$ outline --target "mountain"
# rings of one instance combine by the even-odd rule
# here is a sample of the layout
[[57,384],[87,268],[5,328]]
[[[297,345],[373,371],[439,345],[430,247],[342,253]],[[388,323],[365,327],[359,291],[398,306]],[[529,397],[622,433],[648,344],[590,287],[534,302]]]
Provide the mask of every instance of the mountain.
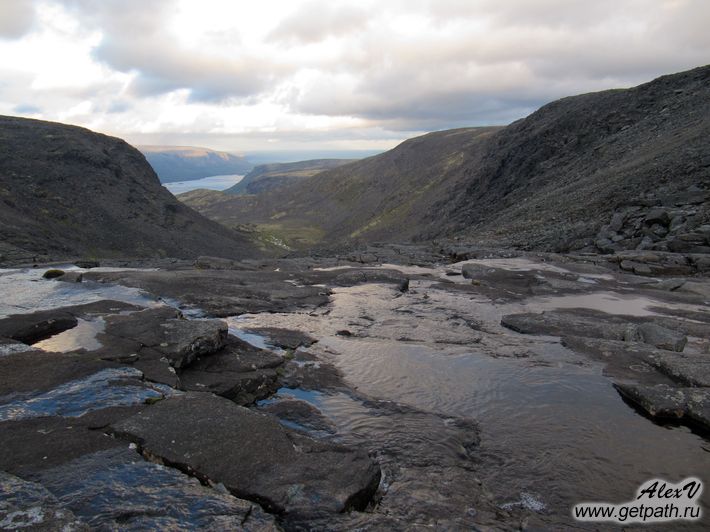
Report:
[[310,177],[325,170],[335,168],[354,161],[354,159],[317,159],[288,163],[275,163],[258,165],[253,169],[237,184],[224,191],[230,194],[256,194],[288,184],[298,179]]
[[[589,248],[596,242],[603,248],[665,247],[673,215],[680,232],[710,223],[710,65],[685,72],[663,77],[631,89],[619,89],[565,98],[546,105],[526,118],[502,128],[473,128],[436,132],[403,142],[391,151],[315,175],[272,192],[248,197],[224,197],[219,194],[188,193],[180,198],[209,217],[230,225],[249,222],[290,244],[303,247],[347,241],[388,241],[427,240],[453,237],[502,246],[554,251]],[[655,224],[645,217],[654,206],[667,209],[663,224]],[[702,237],[682,234],[684,239],[702,246]]]
[[207,219],[175,199],[162,185],[142,154],[122,140],[92,132],[84,128],[56,123],[0,115],[0,256],[0,261],[22,256],[62,258],[83,257],[144,257],[163,256],[190,258],[203,254],[236,257],[258,254],[258,250],[245,235],[227,229]]
[[254,166],[243,157],[224,152],[216,151],[204,148],[168,146],[139,146],[138,148],[144,155],[157,174],[162,183],[193,180],[218,175],[245,174]]

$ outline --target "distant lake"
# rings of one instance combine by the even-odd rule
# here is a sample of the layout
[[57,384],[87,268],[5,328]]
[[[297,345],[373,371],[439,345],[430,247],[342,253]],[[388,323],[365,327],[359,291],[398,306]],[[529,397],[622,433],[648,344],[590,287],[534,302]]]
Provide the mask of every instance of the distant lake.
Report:
[[211,176],[200,179],[185,181],[166,183],[163,184],[171,193],[175,195],[190,191],[197,189],[205,189],[222,191],[238,183],[245,176],[241,175],[218,175],[216,176]]

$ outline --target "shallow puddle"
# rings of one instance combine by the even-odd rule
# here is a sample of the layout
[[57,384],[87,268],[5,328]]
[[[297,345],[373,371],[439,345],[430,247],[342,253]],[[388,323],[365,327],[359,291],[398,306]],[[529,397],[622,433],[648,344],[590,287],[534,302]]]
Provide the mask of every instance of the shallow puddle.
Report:
[[33,347],[46,351],[55,352],[67,352],[82,349],[89,351],[100,349],[103,345],[98,341],[97,337],[105,328],[105,322],[101,317],[97,317],[90,320],[79,318],[77,326],[34,344]]

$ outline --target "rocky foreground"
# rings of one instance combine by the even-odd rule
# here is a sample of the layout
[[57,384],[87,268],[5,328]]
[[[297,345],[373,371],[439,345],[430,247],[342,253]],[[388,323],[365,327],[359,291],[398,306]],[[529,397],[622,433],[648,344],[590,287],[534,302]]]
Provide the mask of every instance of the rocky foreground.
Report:
[[[690,470],[670,470],[669,475],[705,475],[710,427],[710,286],[705,257],[644,250],[615,256],[527,254],[461,247],[384,246],[335,257],[240,261],[203,257],[194,262],[161,261],[138,268],[66,268],[43,275],[46,269],[4,270],[0,277],[7,297],[0,326],[0,529],[142,529],[347,530],[560,528],[570,526],[569,503],[602,494],[593,491],[508,497],[506,479],[535,468],[513,441],[507,449],[517,460],[490,450],[498,444],[476,396],[475,374],[501,362],[526,371],[583,371],[615,386],[614,412],[654,434],[655,423],[688,426],[673,441],[690,458]],[[437,362],[464,364],[447,377],[471,379],[460,400],[443,400],[454,392],[436,384]],[[619,500],[629,498],[642,473],[638,470],[619,480]],[[549,483],[563,482],[565,459],[560,454],[558,471],[547,469]],[[44,290],[42,303],[27,305],[31,290]],[[399,367],[371,369],[385,358]],[[504,397],[499,397],[500,424],[504,425]],[[431,369],[417,368],[431,356],[435,362]],[[615,474],[613,462],[603,471]]]

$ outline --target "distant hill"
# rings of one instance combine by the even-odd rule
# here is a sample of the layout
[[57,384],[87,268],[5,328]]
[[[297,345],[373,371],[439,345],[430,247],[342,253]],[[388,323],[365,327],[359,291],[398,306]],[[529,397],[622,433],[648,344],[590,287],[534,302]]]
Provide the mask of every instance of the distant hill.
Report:
[[193,180],[216,175],[247,174],[254,166],[243,157],[224,152],[216,151],[204,148],[168,146],[139,146],[138,148],[144,155],[157,174],[162,183]]
[[[436,132],[409,140],[385,153],[330,170],[273,191],[254,196],[184,195],[180,198],[211,218],[227,224],[251,223],[283,240],[302,247],[348,241],[399,241],[457,237],[496,245],[555,251],[586,248],[599,241],[602,248],[626,248],[644,245],[658,250],[667,247],[670,219],[674,218],[678,235],[669,247],[702,249],[705,236],[693,233],[693,227],[708,226],[710,215],[710,65],[682,73],[665,76],[635,88],[606,91],[565,98],[546,105],[528,117],[503,128],[474,128]],[[654,204],[667,209],[659,225],[645,215]]]
[[51,258],[96,257],[146,257],[163,256],[190,258],[200,255],[217,255],[234,258],[257,255],[259,251],[246,235],[229,230],[199,214],[175,199],[162,185],[142,154],[122,140],[69,125],[0,115],[0,262],[25,257]]
[[355,161],[355,159],[317,159],[297,162],[263,164],[255,167],[237,184],[224,191],[229,194],[256,194],[277,188],[285,184],[289,184],[301,179],[309,177],[326,170],[338,167]]

